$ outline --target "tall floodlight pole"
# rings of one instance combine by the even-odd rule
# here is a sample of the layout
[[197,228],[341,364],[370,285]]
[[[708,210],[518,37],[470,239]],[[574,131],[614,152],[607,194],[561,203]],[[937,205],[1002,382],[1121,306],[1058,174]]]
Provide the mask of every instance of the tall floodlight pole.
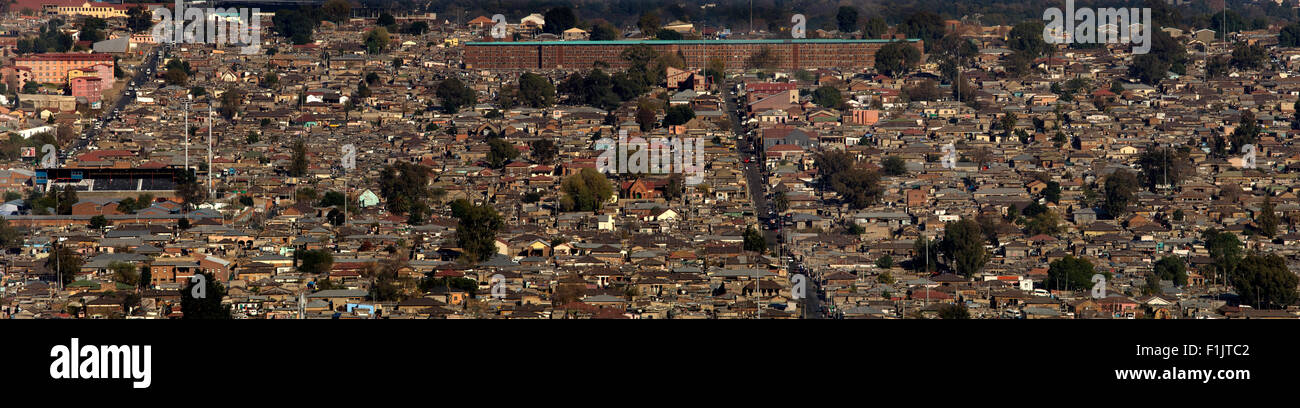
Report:
[[189,137],[188,118],[188,114],[190,105],[190,101],[188,100],[184,102],[185,111],[184,109],[184,127],[183,131],[184,143],[184,165],[185,171],[189,171],[188,163]]
[[211,103],[209,104],[208,115],[208,128],[209,132],[208,143],[208,163],[207,178],[209,194],[209,198],[215,206],[215,195],[214,186],[212,178],[212,174],[213,170],[212,166],[213,156],[213,132],[212,109]]

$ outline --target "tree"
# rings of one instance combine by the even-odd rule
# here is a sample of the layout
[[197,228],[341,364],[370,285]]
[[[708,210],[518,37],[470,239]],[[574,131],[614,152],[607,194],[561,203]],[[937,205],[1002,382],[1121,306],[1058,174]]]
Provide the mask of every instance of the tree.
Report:
[[1287,268],[1286,259],[1276,254],[1252,254],[1243,258],[1232,281],[1241,302],[1258,309],[1283,309],[1297,302],[1297,293],[1296,289],[1299,278]]
[[292,154],[292,158],[290,166],[288,170],[289,175],[293,177],[302,177],[306,175],[308,169],[307,156],[307,149],[304,141],[300,137],[294,141],[291,147]]
[[539,139],[530,143],[530,154],[533,160],[540,164],[548,164],[554,161],[558,154],[558,148],[554,142],[550,139]]
[[670,202],[681,197],[684,191],[684,176],[680,173],[673,173],[668,178],[664,191],[664,196],[665,200]]
[[183,86],[188,80],[188,74],[182,70],[172,68],[168,68],[164,74],[164,80],[167,85]]
[[1229,57],[1220,55],[1220,56],[1207,57],[1206,66],[1206,70],[1209,78],[1220,78],[1224,77],[1230,73]]
[[469,278],[449,277],[434,277],[432,272],[425,275],[427,276],[420,281],[418,287],[423,292],[427,292],[440,287],[449,289],[454,288],[471,294],[477,292],[478,288],[478,281]]
[[1175,286],[1181,287],[1186,285],[1188,277],[1185,261],[1181,258],[1176,256],[1167,256],[1162,258],[1155,263],[1152,275],[1159,280],[1168,280],[1173,282]]
[[458,79],[453,77],[439,83],[435,91],[435,95],[442,101],[443,110],[448,113],[454,113],[458,112],[460,108],[474,105],[477,101],[477,93]]
[[939,307],[938,314],[941,319],[970,319],[970,314],[968,309],[965,305],[959,304],[948,304]]
[[882,256],[876,260],[875,265],[879,268],[885,269],[889,269],[893,267],[894,263],[892,256],[887,254]]
[[695,117],[695,111],[688,105],[674,105],[666,108],[665,111],[665,118],[664,120],[665,126],[674,126],[681,125],[686,123]]
[[840,32],[847,33],[856,31],[859,20],[859,13],[857,7],[845,5],[840,7],[839,8],[836,14],[836,19],[837,27]]
[[394,16],[387,12],[383,12],[376,20],[376,25],[385,27],[396,26],[396,21]]
[[7,252],[12,249],[18,248],[24,243],[25,239],[22,233],[21,233],[15,228],[11,226],[7,219],[0,217],[0,250]]
[[61,279],[64,286],[73,282],[84,261],[80,254],[66,246],[54,244],[54,253],[46,258],[44,265],[46,269],[57,275]]
[[830,188],[840,195],[842,200],[848,203],[851,208],[858,209],[864,208],[877,202],[883,194],[883,189],[880,185],[880,177],[879,173],[855,167],[839,173],[831,178]]
[[1102,208],[1113,217],[1119,217],[1127,212],[1129,206],[1136,201],[1136,197],[1137,189],[1140,185],[1135,174],[1133,172],[1123,169],[1118,169],[1105,179],[1105,198]]
[[1253,144],[1257,142],[1261,129],[1254,113],[1249,110],[1243,110],[1240,115],[1239,124],[1233,131],[1229,137],[1234,152],[1240,153],[1243,146],[1249,144]]
[[867,20],[863,28],[863,33],[862,38],[867,39],[878,39],[885,35],[888,31],[889,27],[883,18],[876,16]]
[[775,208],[777,212],[783,213],[789,209],[789,199],[785,191],[778,191],[773,194],[773,201]]
[[912,269],[930,272],[937,270],[940,263],[939,259],[941,254],[941,250],[938,241],[932,241],[921,235],[914,241],[913,250],[913,257],[909,262]]
[[464,251],[464,255],[473,262],[480,262],[488,260],[496,253],[495,242],[497,233],[503,225],[503,220],[496,210],[487,203],[478,205],[467,205],[458,217],[458,224],[456,233],[458,246]]
[[108,265],[108,269],[113,272],[113,281],[134,287],[139,286],[141,282],[139,270],[132,264],[118,261],[114,261]]
[[567,6],[553,7],[544,13],[544,18],[545,24],[543,28],[543,32],[558,35],[562,34],[564,31],[574,27],[577,22],[577,18],[573,10]]
[[885,45],[878,50],[875,55],[875,69],[882,74],[891,77],[900,76],[906,73],[920,61],[921,54],[913,44],[897,41]]
[[676,41],[684,38],[682,34],[676,31],[670,30],[658,30],[655,34],[655,39],[660,40]]
[[[288,39],[295,45],[300,45],[312,42],[313,31],[318,27],[321,20],[320,15],[313,10],[303,9],[281,8],[276,11],[272,19],[273,26],[280,35]],[[330,0],[334,2],[347,3],[347,0]]]
[[1049,202],[1055,203],[1059,204],[1060,200],[1061,190],[1060,183],[1055,181],[1048,181],[1046,187],[1041,192],[1042,197]]
[[565,178],[561,184],[561,191],[565,193],[560,202],[562,211],[597,211],[613,195],[614,191],[612,186],[603,174],[592,168],[584,168],[578,173]]
[[370,300],[379,302],[396,301],[404,300],[405,295],[401,280],[398,275],[398,271],[407,266],[406,259],[402,257],[396,257],[377,262],[371,263],[363,270],[362,275],[372,278],[374,282],[368,295]]
[[380,192],[385,202],[385,206],[389,211],[401,214],[407,214],[413,210],[423,206],[430,193],[428,188],[430,169],[415,163],[400,161],[394,164],[387,166],[381,171],[379,180]]
[[57,206],[57,212],[61,215],[70,215],[72,212],[72,208],[79,200],[75,189],[72,185],[68,185],[63,188],[62,192],[59,196]]
[[144,32],[151,29],[153,25],[152,18],[152,13],[143,7],[139,6],[134,6],[127,10],[127,28],[136,33]]
[[761,233],[752,226],[749,226],[743,235],[744,243],[744,250],[749,251],[753,251],[761,253],[766,251],[767,247],[765,239],[762,233]]
[[928,11],[918,11],[911,14],[897,27],[897,31],[904,33],[909,38],[916,38],[922,40],[925,45],[925,52],[931,52],[938,40],[944,35],[946,30],[943,25],[943,18],[934,12]]
[[498,169],[504,167],[507,162],[516,158],[520,155],[519,150],[511,143],[502,138],[489,138],[488,142],[489,146],[489,151],[486,158],[490,167]]
[[819,106],[826,108],[837,108],[841,106],[843,102],[843,98],[840,92],[837,88],[828,85],[819,87],[813,91],[813,102]]
[[904,161],[900,156],[891,155],[884,158],[881,165],[885,175],[892,176],[899,176],[907,173],[906,163]]
[[[347,198],[344,198],[342,192],[334,191],[326,191],[324,196],[322,194],[320,203],[317,207],[342,207]],[[250,199],[251,204],[252,199]]]
[[990,258],[989,252],[984,248],[985,237],[978,223],[970,219],[963,218],[957,221],[948,223],[945,227],[944,237],[939,246],[947,262],[959,274],[969,277],[980,271]]
[[308,250],[295,253],[299,263],[298,267],[298,271],[312,274],[324,274],[330,271],[334,262],[332,254],[327,250],[322,249],[320,250]]
[[95,17],[88,17],[83,24],[82,29],[78,36],[78,41],[96,42],[104,40],[105,38],[103,31],[105,24],[103,20]]
[[417,21],[411,23],[404,27],[403,32],[407,34],[417,35],[421,35],[429,31],[429,26],[427,22],[421,21]]
[[139,269],[139,289],[147,289],[152,287],[152,280],[150,267],[147,265],[141,265]]
[[[1088,260],[1070,255],[1066,255],[1065,257],[1049,264],[1048,277],[1044,284],[1049,289],[1068,290],[1073,291],[1088,290],[1093,286],[1092,276],[1097,273],[1093,264]],[[1102,274],[1109,277],[1109,273]]]
[[1242,258],[1243,249],[1240,241],[1234,233],[1210,228],[1202,233],[1202,240],[1212,262],[1210,267],[1217,277],[1224,279],[1233,276]]
[[346,0],[330,0],[325,2],[321,9],[327,19],[338,24],[351,17],[351,3]]
[[1243,43],[1238,43],[1233,49],[1229,65],[1238,70],[1253,70],[1263,68],[1268,58],[1268,50],[1261,44],[1256,44],[1250,45]]
[[238,113],[239,106],[241,106],[244,95],[242,90],[231,88],[222,93],[220,100],[220,105],[217,112],[224,118],[228,120],[233,120]]
[[368,53],[373,54],[382,53],[390,42],[389,34],[386,28],[382,27],[375,27],[367,33],[364,42]]
[[1278,36],[1280,47],[1300,47],[1300,23],[1293,23],[1284,27],[1283,27]]
[[1044,23],[1041,21],[1032,20],[1020,23],[1014,26],[1008,35],[1007,45],[1011,50],[1024,52],[1035,58],[1039,57],[1050,50],[1051,46],[1043,39],[1044,27]]
[[659,29],[661,24],[659,16],[656,12],[652,11],[642,13],[637,22],[637,26],[644,37],[653,37],[658,29]]
[[908,101],[936,101],[940,96],[940,92],[936,81],[926,79],[914,85],[904,87],[902,92],[906,96]]
[[97,215],[90,218],[88,226],[93,229],[100,230],[107,227],[108,223],[107,219],[102,215]]
[[595,41],[605,41],[618,40],[621,36],[617,28],[607,22],[602,22],[593,26],[591,31],[590,40]]
[[1048,210],[1028,217],[1028,219],[1025,223],[1026,228],[1029,233],[1033,235],[1044,234],[1051,236],[1061,233],[1060,218],[1055,212]]
[[276,88],[278,84],[279,78],[278,74],[274,71],[270,71],[259,83],[259,86],[270,89]]
[[530,72],[520,75],[518,92],[521,102],[530,107],[537,108],[549,107],[554,103],[555,95],[555,86],[546,78]]
[[644,98],[638,102],[635,117],[641,131],[646,132],[654,128],[657,120],[657,105],[647,98]]
[[1300,99],[1296,99],[1298,100],[1293,104],[1293,109],[1296,111],[1293,115],[1292,121],[1293,125],[1293,129],[1300,129]]
[[1270,196],[1266,195],[1258,211],[1255,215],[1255,223],[1260,233],[1269,238],[1276,237],[1279,218],[1275,212],[1273,203]]
[[1141,169],[1142,184],[1152,191],[1156,191],[1156,186],[1165,184],[1176,185],[1195,171],[1190,156],[1190,149],[1185,146],[1175,149],[1159,146],[1154,144],[1149,146],[1144,153],[1139,156],[1137,164]]
[[1007,139],[1012,135],[1019,118],[1012,112],[1004,112],[1002,116],[999,119],[998,126],[1003,132],[1002,138]]
[[[227,293],[224,287],[212,274],[206,272],[198,272],[204,277],[198,281],[191,280],[181,292],[181,306],[184,319],[198,319],[219,320],[231,318],[230,305],[223,305],[221,301]],[[205,289],[198,292],[204,296],[195,298],[195,286],[203,284]]]

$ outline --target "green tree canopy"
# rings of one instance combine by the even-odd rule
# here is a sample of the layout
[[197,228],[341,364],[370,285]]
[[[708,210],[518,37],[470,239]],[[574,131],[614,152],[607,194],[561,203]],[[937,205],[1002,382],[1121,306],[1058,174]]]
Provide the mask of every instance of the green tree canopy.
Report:
[[456,113],[463,107],[473,106],[477,101],[477,93],[458,79],[453,77],[439,83],[435,91],[435,95],[442,101],[443,110],[448,113]]
[[755,229],[753,226],[749,226],[745,232],[743,237],[744,239],[744,248],[746,251],[765,252],[767,248],[766,240],[762,233]]
[[521,102],[530,107],[537,108],[549,107],[554,103],[556,91],[555,86],[546,78],[530,72],[521,75],[519,81],[518,95]]
[[885,45],[878,50],[875,55],[875,69],[882,74],[891,77],[899,76],[905,74],[913,68],[920,60],[921,54],[914,45],[905,42],[897,41]]
[[1136,196],[1137,190],[1140,185],[1135,174],[1129,170],[1123,169],[1119,169],[1106,177],[1104,185],[1105,189],[1105,199],[1102,207],[1107,213],[1113,217],[1118,217],[1126,213],[1130,205],[1136,202]]
[[458,216],[457,237],[457,242],[468,259],[473,262],[481,262],[490,259],[496,252],[495,242],[497,234],[504,222],[498,212],[489,204],[485,203],[478,205],[462,205],[463,209]]
[[298,269],[299,271],[312,274],[323,274],[328,273],[331,269],[334,261],[331,252],[322,248],[321,250],[312,250],[302,251],[296,254],[299,262]]
[[[226,289],[213,275],[207,272],[199,272],[204,278],[201,282],[189,281],[181,292],[181,307],[184,319],[199,319],[212,320],[231,319],[230,305],[223,305],[222,300],[226,294]],[[199,292],[204,296],[198,298],[194,297],[194,287],[201,283],[205,285],[205,289]]]
[[[1068,255],[1063,258],[1049,264],[1048,278],[1044,285],[1050,290],[1058,289],[1075,291],[1088,290],[1093,286],[1092,276],[1097,273],[1093,264],[1085,259]],[[1109,273],[1102,274],[1109,277]]]
[[1281,309],[1296,303],[1297,299],[1297,293],[1296,289],[1299,278],[1287,268],[1285,259],[1276,254],[1251,254],[1242,259],[1239,267],[1234,275],[1232,282],[1242,304],[1246,304],[1258,309]]
[[826,108],[839,108],[843,102],[843,98],[840,92],[837,88],[830,86],[821,86],[813,91],[813,102],[819,106]]
[[943,254],[947,264],[952,266],[957,273],[969,277],[980,271],[991,257],[985,247],[985,236],[977,222],[970,219],[964,218],[957,221],[948,223],[945,227],[944,237],[940,244],[940,249]]
[[565,194],[561,199],[560,203],[562,211],[597,211],[614,193],[613,187],[603,174],[592,168],[584,168],[578,173],[565,178],[561,184],[561,189]]

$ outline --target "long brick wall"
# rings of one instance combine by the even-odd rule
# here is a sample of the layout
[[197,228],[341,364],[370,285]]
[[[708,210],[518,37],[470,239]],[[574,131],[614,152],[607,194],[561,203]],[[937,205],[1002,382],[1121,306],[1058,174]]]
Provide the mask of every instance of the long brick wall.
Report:
[[[787,40],[702,40],[588,41],[501,42],[467,42],[464,57],[466,68],[496,70],[565,69],[586,70],[599,60],[616,69],[625,69],[628,63],[620,56],[625,49],[638,45],[646,45],[660,53],[681,53],[688,67],[699,68],[706,66],[708,60],[720,58],[728,69],[745,69],[748,58],[766,48],[779,59],[779,68],[791,70],[829,68],[845,70],[861,70],[874,65],[874,53],[889,42],[884,40],[842,40],[810,39]],[[921,40],[906,40],[919,49],[923,49]]]

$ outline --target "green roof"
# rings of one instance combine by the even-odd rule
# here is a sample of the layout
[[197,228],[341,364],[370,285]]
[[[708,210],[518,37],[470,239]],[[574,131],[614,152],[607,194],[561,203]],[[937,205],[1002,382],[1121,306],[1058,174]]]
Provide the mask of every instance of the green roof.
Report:
[[[641,44],[648,45],[700,45],[704,44],[712,45],[749,44],[784,44],[788,43],[811,44],[875,43],[888,43],[896,40],[874,39],[757,39],[753,40],[627,40],[593,41],[589,40],[575,41],[530,41],[508,42],[467,42],[466,45],[474,46],[479,45],[495,45],[499,46],[512,45],[637,45]],[[906,42],[916,42],[921,40],[914,38],[908,38]]]

